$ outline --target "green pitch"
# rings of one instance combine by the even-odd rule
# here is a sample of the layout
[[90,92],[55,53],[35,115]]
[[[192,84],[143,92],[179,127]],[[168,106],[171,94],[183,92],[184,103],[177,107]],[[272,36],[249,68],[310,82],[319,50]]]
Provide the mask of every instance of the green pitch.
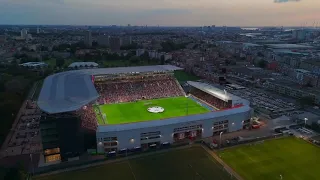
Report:
[[37,180],[110,180],[230,180],[234,180],[223,168],[220,164],[213,159],[205,150],[200,147],[193,147],[188,149],[174,150],[163,153],[148,155],[134,159],[124,160],[120,162],[107,164],[103,165],[75,171],[64,172],[60,174],[31,178]]
[[[205,113],[211,111],[206,108],[200,105],[196,102],[189,98],[185,97],[175,97],[173,98],[166,98],[150,100],[143,100],[136,102],[113,104],[102,105],[94,107],[96,112],[99,125],[110,124],[119,124],[146,121],[156,120],[169,118],[174,117],[190,115],[195,114]],[[159,106],[164,108],[164,112],[160,113],[151,113],[146,110],[150,107],[154,107],[155,106]],[[100,108],[102,114],[105,113],[106,115],[106,122],[99,114],[98,108]]]
[[279,180],[281,174],[283,180],[316,180],[320,179],[320,148],[313,145],[303,140],[293,137],[285,138],[265,141],[264,143],[256,145],[245,145],[224,150],[219,153],[222,159],[236,171],[246,180]]

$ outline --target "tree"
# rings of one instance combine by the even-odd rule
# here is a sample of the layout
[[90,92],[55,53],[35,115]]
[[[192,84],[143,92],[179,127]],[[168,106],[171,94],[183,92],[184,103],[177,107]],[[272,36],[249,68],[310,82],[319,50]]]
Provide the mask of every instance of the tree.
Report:
[[258,52],[257,55],[259,57],[264,57],[263,53],[262,52]]
[[141,58],[137,56],[133,56],[129,59],[130,63],[134,64],[138,64],[141,60]]
[[57,58],[59,59],[56,59],[56,66],[60,68],[63,67],[63,66],[65,62],[65,60],[61,58]]
[[142,61],[143,60],[145,60],[149,61],[150,59],[148,51],[145,51],[141,56]]
[[258,62],[258,66],[261,68],[265,68],[267,65],[267,61],[263,60],[261,60]]
[[161,55],[160,62],[161,65],[164,65],[165,63],[165,59],[164,55]]
[[311,105],[309,106],[313,105],[314,101],[314,98],[310,96],[305,96],[301,98],[298,100],[298,103],[303,107],[307,105]]

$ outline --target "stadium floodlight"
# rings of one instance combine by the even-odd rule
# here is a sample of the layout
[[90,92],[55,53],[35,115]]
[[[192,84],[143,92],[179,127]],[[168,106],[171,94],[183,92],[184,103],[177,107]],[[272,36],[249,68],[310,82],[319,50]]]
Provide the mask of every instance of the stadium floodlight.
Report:
[[219,141],[220,145],[219,148],[221,148],[221,139],[223,132],[222,130],[220,133],[220,143]]
[[308,118],[304,118],[305,123],[305,127],[308,120]]

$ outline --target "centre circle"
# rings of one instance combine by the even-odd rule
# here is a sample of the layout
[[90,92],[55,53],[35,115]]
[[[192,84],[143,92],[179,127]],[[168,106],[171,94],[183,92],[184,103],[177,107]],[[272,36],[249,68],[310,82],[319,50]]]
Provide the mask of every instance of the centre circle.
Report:
[[149,107],[148,110],[147,108],[148,112],[155,113],[160,113],[164,112],[164,108],[163,107],[155,106],[153,107]]

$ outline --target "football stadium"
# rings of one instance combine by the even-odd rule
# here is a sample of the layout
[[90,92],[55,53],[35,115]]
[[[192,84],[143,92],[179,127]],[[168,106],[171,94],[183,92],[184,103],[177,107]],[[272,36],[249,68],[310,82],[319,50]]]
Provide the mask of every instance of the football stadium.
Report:
[[240,130],[248,126],[251,116],[251,109],[247,101],[203,82],[193,81],[180,85],[174,75],[174,71],[178,71],[182,68],[168,65],[109,68],[86,69],[61,72],[47,77],[44,82],[37,103],[39,107],[43,112],[41,118],[40,125],[45,162],[65,161],[78,156],[83,152],[94,147],[98,153],[119,153],[125,151],[142,151],[149,148],[155,148],[175,143],[192,141],[216,135],[222,132],[231,132]]

